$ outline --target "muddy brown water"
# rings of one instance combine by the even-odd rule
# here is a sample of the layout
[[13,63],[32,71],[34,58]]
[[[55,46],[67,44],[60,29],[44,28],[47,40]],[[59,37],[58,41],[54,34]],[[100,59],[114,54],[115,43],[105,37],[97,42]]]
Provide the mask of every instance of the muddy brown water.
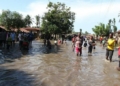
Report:
[[[15,59],[9,59],[11,60],[10,62],[6,62],[2,64],[0,64],[0,86],[120,86],[120,72],[115,69],[118,65],[117,51],[114,52],[113,61],[115,61],[111,63],[104,60],[105,56],[105,49],[102,48],[99,44],[97,45],[95,50],[93,50],[93,54],[92,56],[88,56],[87,52],[87,48],[83,48],[83,52],[82,56],[75,56],[75,54],[72,50],[71,46],[71,42],[68,42],[68,45],[62,45],[58,53],[51,52],[47,54],[43,52],[45,52],[44,47],[41,46],[41,43],[40,43],[36,41],[33,42],[33,46],[29,51],[29,52],[23,55],[23,54],[19,53],[18,55],[20,54],[20,57]],[[12,58],[12,55],[8,55],[11,56]]]

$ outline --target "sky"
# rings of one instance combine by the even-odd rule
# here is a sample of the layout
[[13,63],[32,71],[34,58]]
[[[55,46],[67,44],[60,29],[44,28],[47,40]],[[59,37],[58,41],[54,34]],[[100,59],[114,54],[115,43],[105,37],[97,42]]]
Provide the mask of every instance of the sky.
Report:
[[47,10],[47,5],[50,1],[54,3],[58,2],[65,3],[67,7],[70,7],[72,12],[75,12],[75,18],[74,27],[74,31],[78,32],[81,28],[84,33],[86,31],[90,33],[93,33],[92,28],[96,27],[95,26],[95,25],[99,25],[101,23],[107,24],[109,19],[111,19],[115,18],[116,20],[116,25],[119,31],[120,27],[120,23],[119,21],[120,17],[118,17],[118,15],[120,12],[120,0],[0,0],[0,13],[4,10],[16,11],[24,15],[25,17],[28,13],[33,18],[34,18],[36,14],[37,16],[38,14],[42,17]]

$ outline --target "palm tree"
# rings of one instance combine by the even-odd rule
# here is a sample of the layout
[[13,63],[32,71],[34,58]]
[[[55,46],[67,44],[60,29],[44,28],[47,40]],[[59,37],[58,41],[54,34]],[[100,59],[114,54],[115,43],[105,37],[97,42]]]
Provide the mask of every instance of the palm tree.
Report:
[[111,30],[111,26],[112,20],[110,18],[108,23],[109,27],[109,32],[113,31]]
[[113,18],[113,24],[115,27],[116,22],[115,18]]
[[114,17],[113,20],[113,29],[114,35],[116,33],[117,29],[117,27],[115,25],[116,21]]
[[29,26],[29,28],[32,23],[32,17],[31,19],[30,15],[27,15],[24,20],[25,20],[26,26]]
[[40,16],[38,15],[35,16],[36,22],[36,27],[40,27]]

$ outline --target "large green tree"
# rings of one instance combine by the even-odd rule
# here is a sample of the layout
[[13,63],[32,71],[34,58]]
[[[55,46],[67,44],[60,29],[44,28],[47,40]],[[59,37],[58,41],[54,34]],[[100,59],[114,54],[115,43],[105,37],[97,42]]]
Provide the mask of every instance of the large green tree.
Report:
[[11,24],[12,26],[11,22],[12,12],[8,10],[3,10],[1,15],[0,16],[0,25],[5,26],[6,29],[10,29]]
[[72,32],[74,26],[73,25],[75,18],[75,13],[70,11],[70,7],[68,7],[64,4],[59,2],[57,3],[55,3],[49,2],[48,7],[47,5],[48,10],[49,11],[45,13],[45,14],[42,18],[42,30],[45,32],[47,32],[51,34],[64,34]]
[[19,30],[19,28],[24,26],[25,25],[24,22],[22,15],[23,14],[17,13],[19,12],[13,11],[13,12],[9,10],[3,10],[0,16],[0,25],[4,26],[5,28],[9,30],[11,28],[18,28]]
[[12,22],[11,20],[12,26],[12,28],[18,28],[18,29],[25,26],[25,24],[22,14],[20,14],[17,12],[13,12],[12,15],[12,20],[11,18]]
[[98,36],[104,35],[108,35],[109,33],[109,25],[104,26],[106,25],[102,23],[100,23],[100,24],[96,26],[93,28],[92,29],[94,33]]

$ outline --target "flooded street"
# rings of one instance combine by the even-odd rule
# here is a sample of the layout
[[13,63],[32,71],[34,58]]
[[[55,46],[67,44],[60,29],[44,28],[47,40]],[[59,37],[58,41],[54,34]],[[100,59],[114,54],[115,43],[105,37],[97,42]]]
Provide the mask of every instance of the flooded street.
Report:
[[[96,46],[96,50],[93,50],[93,55],[88,57],[87,48],[83,48],[83,52],[82,56],[75,56],[75,54],[72,50],[71,43],[70,41],[67,46],[63,45],[60,48],[60,50],[58,50],[58,53],[51,52],[47,54],[44,48],[40,42],[38,41],[34,41],[33,43],[33,47],[27,52],[22,52],[22,54],[19,50],[18,56],[14,56],[8,53],[9,59],[1,54],[0,55],[2,59],[6,58],[6,60],[4,63],[0,64],[0,86],[120,86],[120,72],[116,70],[116,68],[118,65],[118,60],[117,51],[114,52],[113,61],[115,61],[111,63],[109,62],[105,62],[105,49],[102,48],[99,44]],[[18,51],[14,50],[14,53]]]

